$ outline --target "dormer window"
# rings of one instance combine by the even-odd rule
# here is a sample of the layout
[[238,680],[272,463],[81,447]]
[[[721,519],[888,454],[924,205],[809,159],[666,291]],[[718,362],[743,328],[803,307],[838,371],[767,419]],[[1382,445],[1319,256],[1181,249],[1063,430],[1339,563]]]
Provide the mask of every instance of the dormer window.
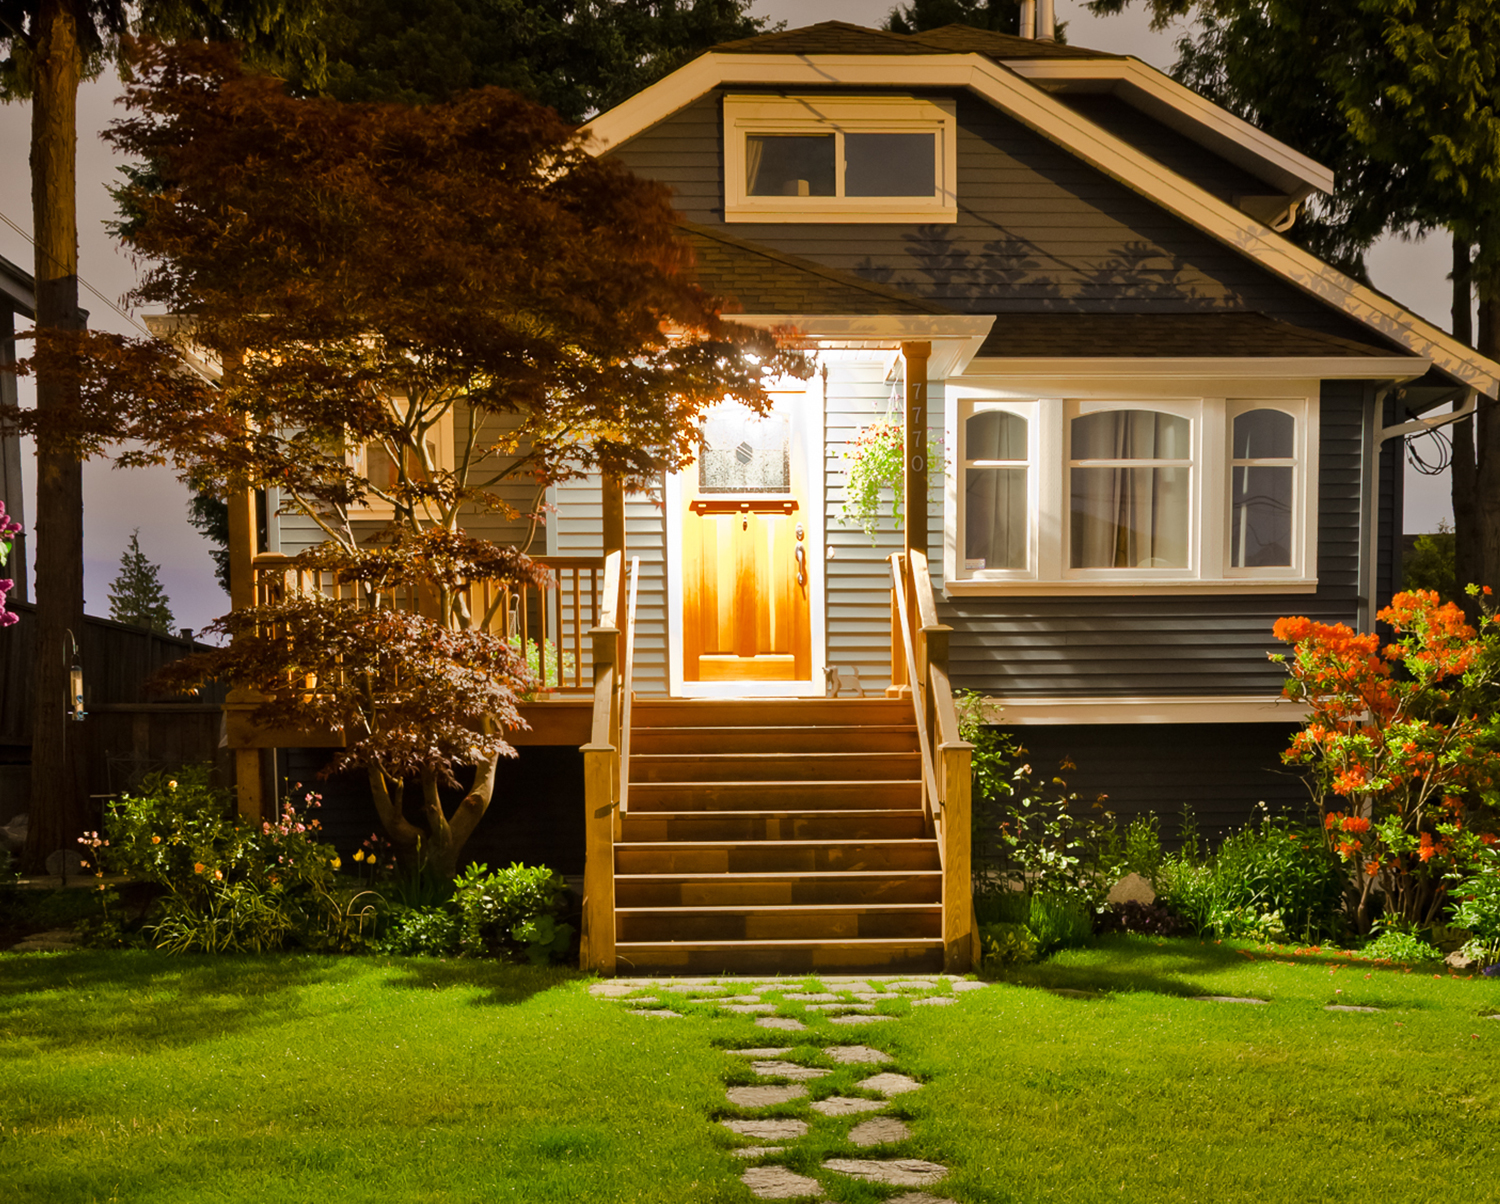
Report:
[[725,98],[726,173],[725,206],[727,222],[940,222],[956,220],[954,133],[956,127],[953,103],[908,97],[729,96]]

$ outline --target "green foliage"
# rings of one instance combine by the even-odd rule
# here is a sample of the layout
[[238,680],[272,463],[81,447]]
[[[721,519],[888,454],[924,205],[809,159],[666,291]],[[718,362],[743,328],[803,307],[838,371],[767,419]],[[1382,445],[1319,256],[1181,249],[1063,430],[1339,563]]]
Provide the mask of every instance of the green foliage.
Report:
[[543,964],[567,952],[575,929],[563,921],[567,909],[568,891],[563,880],[546,867],[529,867],[518,864],[491,873],[483,863],[470,864],[454,882],[454,903],[461,919],[460,948],[464,954],[497,956],[513,960],[523,957],[533,964]]
[[[535,689],[520,695],[521,700],[527,702],[535,700],[541,690],[559,687],[571,678],[575,670],[576,662],[572,652],[565,649],[560,653],[555,643],[549,639],[539,644],[535,639],[525,641],[524,653],[527,676],[537,684]],[[511,648],[518,652],[522,651],[522,637],[518,634],[511,636],[509,643]]]
[[415,105],[449,100],[468,89],[486,86],[505,87],[552,107],[569,120],[577,123],[622,101],[714,45],[754,35],[765,30],[766,20],[747,15],[750,0],[519,0],[333,0],[330,15],[319,27],[328,49],[328,92],[344,101],[397,101]]
[[[897,418],[888,418],[870,425],[859,433],[850,447],[841,454],[847,465],[845,484],[846,499],[841,508],[840,522],[858,524],[875,544],[884,498],[889,492],[894,530],[900,530],[905,503],[904,444],[904,422]],[[932,466],[941,466],[944,462],[940,443],[929,438],[927,449],[927,461],[933,488]]]
[[1039,949],[1046,951],[1087,941],[1093,934],[1094,909],[1087,896],[1073,891],[1059,891],[1043,889],[1032,894],[1027,928],[1034,934]]
[[1339,859],[1327,849],[1320,832],[1264,813],[1260,820],[1227,837],[1213,856],[1200,863],[1195,852],[1164,855],[1152,879],[1158,898],[1197,932],[1221,937],[1247,937],[1264,941],[1295,937],[1308,941],[1337,937],[1345,931],[1344,906],[1345,881]]
[[1398,962],[1441,962],[1444,958],[1444,953],[1414,932],[1398,924],[1392,924],[1381,929],[1375,937],[1364,944],[1361,950],[1361,956],[1371,959]]
[[457,954],[459,950],[462,919],[450,906],[405,907],[397,905],[390,912],[385,930],[371,945],[376,952],[410,956],[444,957]]
[[1040,948],[1037,939],[1024,923],[1000,922],[980,926],[981,963],[984,968],[991,969],[1006,965],[1028,963],[1036,960]]
[[144,627],[163,634],[175,634],[176,627],[167,596],[160,582],[160,567],[146,557],[139,547],[139,527],[131,535],[128,547],[121,557],[119,572],[109,587],[110,618],[118,622]]
[[188,521],[212,546],[209,553],[215,567],[215,578],[222,589],[228,594],[230,585],[229,520],[227,503],[208,492],[198,491],[190,497],[188,507]]
[[[230,792],[212,785],[208,767],[184,766],[173,772],[147,775],[136,793],[124,795],[108,807],[103,833],[86,833],[81,840],[99,870],[155,884],[163,892],[145,922],[144,934],[154,945],[172,952],[261,952],[280,948],[294,938],[315,948],[349,948],[351,943],[344,934],[356,917],[344,914],[346,905],[333,883],[340,862],[333,848],[318,841],[319,820],[287,803],[274,823],[250,824],[235,814]],[[309,794],[305,809],[315,810],[322,800]]]
[[1137,873],[1146,879],[1154,879],[1165,855],[1161,844],[1159,819],[1153,811],[1136,817],[1130,821],[1126,829],[1123,843],[1121,873]]
[[1468,930],[1482,940],[1500,940],[1500,845],[1475,840],[1466,851],[1467,855],[1453,872],[1450,896],[1455,902],[1451,918],[1454,925]]
[[1412,553],[1402,562],[1403,588],[1407,590],[1423,589],[1435,592],[1442,602],[1463,603],[1463,593],[1457,580],[1456,561],[1456,538],[1452,525],[1445,520],[1440,520],[1437,532],[1418,535],[1414,542]]

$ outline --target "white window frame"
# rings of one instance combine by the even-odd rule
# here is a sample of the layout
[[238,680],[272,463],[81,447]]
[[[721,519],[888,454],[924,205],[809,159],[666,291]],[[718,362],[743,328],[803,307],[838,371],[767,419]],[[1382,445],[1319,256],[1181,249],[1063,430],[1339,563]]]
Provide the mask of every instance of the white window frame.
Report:
[[[952,223],[957,221],[956,188],[956,105],[952,100],[893,95],[831,97],[813,94],[796,96],[728,95],[723,100],[725,222],[831,222],[851,223],[896,222]],[[933,197],[843,197],[843,139],[844,133],[934,133],[935,189]],[[746,139],[752,135],[818,135],[834,133],[838,196],[816,197],[751,196],[746,189]]]
[[[449,406],[429,431],[428,438],[435,442],[436,469],[450,473],[454,468],[454,407]],[[347,507],[347,517],[351,520],[389,520],[395,517],[394,505],[368,492],[362,504],[352,504]],[[377,440],[369,440],[362,444],[350,446],[346,453],[351,470],[368,480],[367,460],[369,443]],[[399,417],[406,407],[406,398],[392,398],[391,403],[394,413]]]
[[[1245,593],[1249,592],[1310,593],[1316,589],[1319,381],[1306,379],[1110,379],[1096,378],[971,381],[949,380],[946,435],[955,466],[945,483],[944,589],[952,596],[1134,593],[1139,594]],[[1071,419],[1082,414],[1122,408],[1153,410],[1186,416],[1192,423],[1188,568],[1072,568],[1069,541],[1071,530],[1070,444]],[[965,420],[974,413],[997,407],[1028,417],[1029,556],[1027,569],[969,570],[964,565],[966,448]],[[1234,416],[1260,408],[1277,409],[1294,417],[1292,558],[1289,566],[1232,568],[1230,546],[1232,435]]]

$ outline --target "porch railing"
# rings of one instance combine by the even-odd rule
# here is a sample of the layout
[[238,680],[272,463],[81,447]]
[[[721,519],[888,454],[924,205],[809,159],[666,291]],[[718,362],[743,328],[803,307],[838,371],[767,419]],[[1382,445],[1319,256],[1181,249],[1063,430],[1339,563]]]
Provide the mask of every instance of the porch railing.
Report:
[[[486,579],[471,582],[459,592],[476,625],[524,648],[544,690],[586,692],[590,687],[588,663],[593,648],[584,633],[599,625],[604,596],[604,557],[555,557],[532,558],[550,570],[551,582],[543,587]],[[318,593],[360,609],[394,608],[430,612],[435,609],[435,592],[420,589],[374,590],[334,572],[297,566],[290,556],[260,553],[253,561],[256,605],[265,605],[299,593]]]
[[916,550],[891,555],[893,636],[892,680],[899,685],[909,684],[921,752],[923,808],[929,832],[937,837],[942,869],[944,972],[963,973],[972,967],[978,952],[971,875],[972,746],[961,739],[948,669],[950,627],[939,623],[927,557]]
[[614,848],[621,835],[623,817],[628,809],[631,710],[633,698],[634,645],[639,558],[631,560],[624,602],[623,633],[619,623],[621,552],[611,552],[605,559],[603,603],[598,624],[591,630],[594,697],[590,743],[582,747],[585,774],[586,856],[580,960],[581,968],[609,975],[616,970]]

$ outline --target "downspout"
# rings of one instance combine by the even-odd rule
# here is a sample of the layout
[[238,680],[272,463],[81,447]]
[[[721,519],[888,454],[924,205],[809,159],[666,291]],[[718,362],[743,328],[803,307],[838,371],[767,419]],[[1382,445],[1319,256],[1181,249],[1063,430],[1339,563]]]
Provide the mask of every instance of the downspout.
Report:
[[1390,439],[1437,430],[1473,414],[1476,410],[1478,394],[1475,389],[1466,388],[1464,402],[1451,413],[1384,426],[1378,425],[1385,402],[1398,385],[1394,381],[1376,389],[1374,406],[1366,417],[1365,430],[1366,446],[1372,449],[1364,466],[1362,489],[1368,543],[1361,564],[1359,627],[1365,631],[1373,630],[1378,572],[1380,484],[1379,459],[1384,444]]

